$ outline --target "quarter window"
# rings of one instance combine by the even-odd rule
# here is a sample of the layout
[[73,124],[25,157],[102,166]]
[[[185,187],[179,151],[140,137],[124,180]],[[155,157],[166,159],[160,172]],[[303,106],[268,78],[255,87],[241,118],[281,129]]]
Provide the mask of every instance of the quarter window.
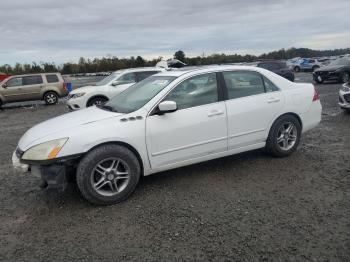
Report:
[[39,75],[34,75],[32,76],[27,76],[23,77],[23,85],[31,85],[42,84],[43,82],[42,77]]
[[9,79],[6,83],[7,87],[20,86],[22,86],[22,77],[16,77]]
[[178,85],[165,97],[164,101],[175,101],[177,104],[179,110],[192,107],[213,103],[218,101],[217,81],[215,73],[210,73],[192,77],[184,81]]
[[270,80],[265,77],[263,77],[264,82],[265,86],[266,92],[270,92],[279,91],[279,90],[276,85],[273,84]]
[[226,85],[228,91],[228,95],[229,99],[233,99],[238,98],[261,94],[265,92],[264,86],[262,78],[260,74],[254,72],[244,71],[240,72],[239,70],[234,72],[223,72],[223,74]]
[[59,79],[57,75],[55,74],[49,74],[51,75],[46,75],[46,79],[48,83],[55,83],[59,82]]

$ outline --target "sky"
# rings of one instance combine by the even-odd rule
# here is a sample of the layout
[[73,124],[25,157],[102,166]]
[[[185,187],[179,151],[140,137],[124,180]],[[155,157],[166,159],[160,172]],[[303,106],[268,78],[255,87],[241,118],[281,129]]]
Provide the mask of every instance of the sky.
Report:
[[140,55],[145,58],[170,57],[178,50],[183,50],[187,56],[217,53],[259,54],[283,48],[304,47],[316,49],[350,48],[350,0],[344,0],[239,0],[92,0],[12,0],[1,2],[0,27],[0,65],[6,64],[39,62],[54,62],[58,64],[71,61],[76,62],[81,57],[90,58],[106,56],[130,57]]

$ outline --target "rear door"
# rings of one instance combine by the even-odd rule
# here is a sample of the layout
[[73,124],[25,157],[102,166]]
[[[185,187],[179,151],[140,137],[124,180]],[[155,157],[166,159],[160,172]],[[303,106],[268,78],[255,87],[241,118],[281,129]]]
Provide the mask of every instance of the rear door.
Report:
[[23,79],[23,92],[24,100],[33,100],[42,99],[41,90],[44,86],[43,80],[41,75],[31,75],[29,76],[24,76]]
[[282,92],[269,80],[257,72],[251,71],[230,71],[222,73],[224,78],[228,93],[228,99],[226,103],[228,123],[228,150],[256,144],[266,141],[270,126],[282,107],[284,102],[284,98]]

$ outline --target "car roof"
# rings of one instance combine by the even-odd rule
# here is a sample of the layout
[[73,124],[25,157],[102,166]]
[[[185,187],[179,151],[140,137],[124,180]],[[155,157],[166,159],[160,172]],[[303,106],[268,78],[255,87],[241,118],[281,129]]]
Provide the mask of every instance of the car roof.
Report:
[[122,69],[121,70],[113,71],[119,73],[131,72],[135,72],[150,71],[162,71],[166,70],[164,68],[156,67],[140,67],[136,68]]
[[261,72],[265,70],[255,66],[232,65],[210,65],[208,66],[204,66],[184,67],[179,69],[175,69],[162,72],[157,74],[157,76],[171,76],[178,77],[186,74],[190,75],[193,73],[206,73],[219,71],[238,70],[247,70]]
[[44,75],[55,74],[60,75],[62,74],[58,72],[54,72],[46,73],[39,72],[37,73],[24,74],[18,75],[9,75],[9,79],[11,76],[11,78],[16,77],[23,77],[27,76],[40,75]]

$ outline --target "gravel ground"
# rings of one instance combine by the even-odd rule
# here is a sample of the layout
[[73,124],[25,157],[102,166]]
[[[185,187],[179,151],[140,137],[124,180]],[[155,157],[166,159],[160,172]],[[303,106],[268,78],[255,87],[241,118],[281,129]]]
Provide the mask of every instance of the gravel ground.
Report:
[[[21,106],[7,106],[0,114],[0,178],[2,182],[0,186],[0,261],[125,261],[194,261],[198,260],[217,261],[350,261],[350,178],[350,114],[341,111],[337,105],[337,94],[340,84],[317,85],[323,107],[323,122],[315,129],[305,134],[297,152],[288,158],[280,159],[272,158],[259,150],[186,167],[146,177],[129,200],[118,205],[106,207],[94,207],[82,199],[75,185],[71,185],[64,195],[48,194],[38,188],[38,178],[11,170],[10,158],[21,135],[30,127],[44,120],[68,112],[63,104],[48,107],[38,103]],[[296,81],[311,81],[311,74],[299,73]]]

